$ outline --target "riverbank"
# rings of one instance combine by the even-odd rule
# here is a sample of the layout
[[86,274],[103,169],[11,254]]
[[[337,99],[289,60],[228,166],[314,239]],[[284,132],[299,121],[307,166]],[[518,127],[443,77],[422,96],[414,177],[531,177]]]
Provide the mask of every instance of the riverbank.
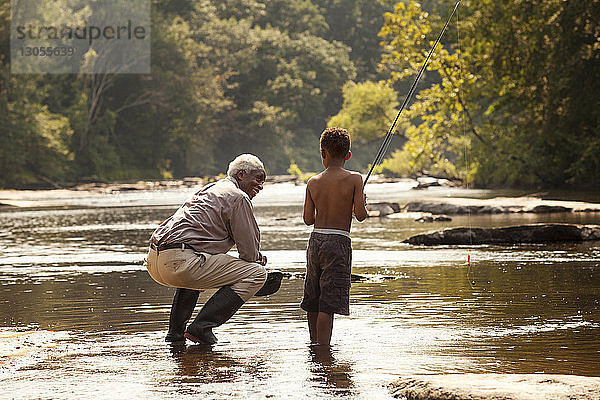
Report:
[[[475,215],[516,213],[581,212],[600,211],[600,192],[576,191],[564,191],[538,193],[534,195],[510,189],[497,190],[477,189],[467,189],[454,182],[436,178],[403,179],[372,176],[366,189],[368,202],[373,211],[370,216],[388,216],[392,218],[407,218],[406,211],[419,215],[414,218],[424,217],[421,222],[439,222],[448,220],[441,217],[431,218],[431,215]],[[189,177],[179,180],[145,181],[118,183],[86,183],[71,188],[39,190],[0,190],[0,208],[21,207],[64,207],[170,205],[180,204],[196,189],[209,182],[220,177],[203,178]],[[253,201],[256,206],[287,205],[303,205],[305,183],[300,177],[293,175],[275,175],[268,177],[263,190]],[[378,203],[383,205],[376,209]]]
[[[108,183],[98,182],[81,184],[70,188],[52,189],[20,190],[12,189],[0,190],[0,207],[68,207],[72,206],[81,207],[104,205],[109,206],[161,205],[175,205],[183,201],[191,193],[209,182],[222,178],[223,176],[202,178],[198,177],[190,177],[178,180],[144,181],[116,183]],[[304,198],[305,181],[300,177],[295,175],[274,175],[268,176],[263,190],[252,203],[261,205],[278,204],[282,202],[292,204],[301,204]],[[426,194],[428,190],[411,190],[417,188],[423,183],[423,179],[397,179],[374,176],[369,182],[370,197],[376,201],[389,200],[390,188],[393,193],[400,193],[400,196],[392,196],[392,200],[408,195],[412,198]],[[450,190],[457,190],[455,187],[436,180],[436,184],[430,190],[446,188]],[[288,194],[282,199],[281,193]]]
[[[163,190],[199,186],[222,178],[226,176],[223,174],[214,176],[196,177],[192,176],[179,179],[145,180],[120,181],[110,182],[94,181],[81,183],[60,185],[55,183],[44,186],[37,185],[33,186],[26,186],[8,189],[0,189],[0,192],[5,191],[52,191],[56,190],[87,191],[97,193],[111,193],[117,191],[152,190]],[[461,186],[460,181],[425,176],[414,179],[388,177],[381,175],[371,175],[369,183],[391,183],[403,181],[407,181],[414,182],[414,189],[425,189],[431,187],[447,186],[448,187],[457,187]],[[305,184],[308,178],[315,174],[313,172],[300,175],[268,175],[266,179],[266,184],[289,183],[293,183],[299,185]]]

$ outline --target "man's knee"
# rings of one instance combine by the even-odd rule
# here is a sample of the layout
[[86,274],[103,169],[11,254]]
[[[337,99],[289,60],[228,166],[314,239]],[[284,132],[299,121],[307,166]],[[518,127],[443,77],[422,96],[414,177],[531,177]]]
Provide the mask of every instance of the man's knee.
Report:
[[259,264],[256,264],[257,269],[256,267],[254,274],[253,272],[252,277],[254,281],[259,287],[259,288],[263,286],[266,281],[267,277],[267,273],[265,267]]
[[266,281],[267,275],[266,269],[261,265],[256,263],[252,263],[253,269],[251,273],[244,279],[244,282],[249,288],[253,295],[257,291],[263,286]]
[[233,290],[245,301],[248,301],[264,284],[267,277],[267,273],[265,269],[262,265],[255,263],[249,263],[250,268],[242,279],[232,286]]

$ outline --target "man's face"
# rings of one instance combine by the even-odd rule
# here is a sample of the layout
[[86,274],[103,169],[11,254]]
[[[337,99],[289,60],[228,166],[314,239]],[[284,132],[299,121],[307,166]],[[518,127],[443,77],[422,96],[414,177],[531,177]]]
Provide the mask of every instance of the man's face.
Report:
[[265,180],[266,176],[264,171],[253,171],[247,172],[242,170],[237,173],[236,177],[241,190],[243,190],[251,199],[255,197],[263,188],[263,184]]

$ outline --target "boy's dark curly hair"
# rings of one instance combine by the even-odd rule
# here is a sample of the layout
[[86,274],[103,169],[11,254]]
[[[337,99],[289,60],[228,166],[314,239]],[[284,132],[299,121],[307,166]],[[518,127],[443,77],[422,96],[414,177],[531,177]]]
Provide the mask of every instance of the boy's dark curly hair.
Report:
[[331,156],[337,159],[345,158],[350,149],[350,136],[347,130],[339,127],[332,127],[324,130],[320,138],[320,144],[321,150],[327,150]]

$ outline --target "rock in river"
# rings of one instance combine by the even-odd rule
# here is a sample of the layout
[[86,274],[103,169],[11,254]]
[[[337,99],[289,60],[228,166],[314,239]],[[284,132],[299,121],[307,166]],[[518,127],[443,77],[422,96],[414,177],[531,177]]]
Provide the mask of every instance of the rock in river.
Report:
[[379,202],[377,203],[369,203],[366,208],[367,208],[369,217],[383,217],[391,214],[398,213],[402,210],[398,203],[388,202]]
[[411,400],[456,400],[460,399],[479,400],[569,400],[573,399],[582,400],[600,399],[600,377],[590,377],[570,375],[526,374],[445,374],[443,375],[419,375],[402,378],[391,384],[391,392],[395,398],[403,398]]
[[553,201],[530,197],[500,198],[488,199],[456,198],[432,198],[426,201],[413,201],[408,203],[406,207],[406,211],[411,212],[425,212],[433,214],[459,215],[462,214],[494,214],[517,213],[533,213],[537,214],[546,213],[586,212],[600,212],[600,204],[596,203],[588,203],[572,201]]
[[468,228],[464,227],[447,229],[430,233],[416,235],[409,238],[403,242],[415,245],[458,245],[481,244],[512,243],[534,243],[600,240],[600,225],[549,224],[533,224],[496,228]]

